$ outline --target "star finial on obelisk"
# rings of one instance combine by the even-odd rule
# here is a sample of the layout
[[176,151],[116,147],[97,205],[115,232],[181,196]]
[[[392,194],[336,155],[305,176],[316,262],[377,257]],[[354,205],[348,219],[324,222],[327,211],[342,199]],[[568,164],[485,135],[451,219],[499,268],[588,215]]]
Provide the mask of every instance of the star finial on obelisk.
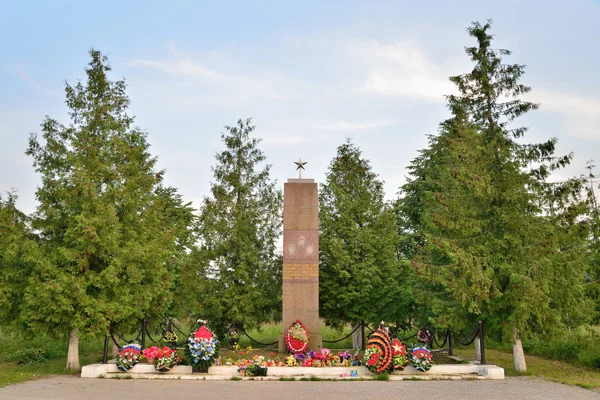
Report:
[[299,179],[302,179],[302,171],[305,170],[304,165],[308,163],[306,162],[302,162],[301,157],[298,162],[294,162],[297,166],[297,168],[295,169],[299,170]]

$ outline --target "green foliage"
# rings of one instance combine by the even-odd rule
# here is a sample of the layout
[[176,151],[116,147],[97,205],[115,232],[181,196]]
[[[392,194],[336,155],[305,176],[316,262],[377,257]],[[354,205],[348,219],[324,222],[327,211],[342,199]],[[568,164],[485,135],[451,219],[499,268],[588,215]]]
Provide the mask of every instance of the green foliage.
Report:
[[578,364],[592,368],[596,368],[600,369],[600,332],[588,326],[582,326],[554,337],[544,336],[537,336],[523,342],[524,350],[528,353],[549,359],[570,362],[568,363]]
[[410,258],[416,271],[427,283],[421,284],[422,297],[430,301],[433,315],[456,328],[460,321],[474,322],[478,315],[483,315],[490,332],[512,334],[514,329],[525,332],[541,332],[578,324],[589,316],[583,285],[586,267],[585,250],[586,227],[580,222],[586,208],[581,198],[582,181],[574,178],[554,185],[546,182],[551,172],[568,164],[572,156],[554,157],[555,139],[537,144],[522,144],[522,138],[527,128],[509,126],[517,118],[539,106],[519,99],[531,89],[519,82],[525,66],[502,64],[502,58],[511,52],[491,48],[490,24],[473,23],[467,32],[477,40],[477,46],[465,48],[475,66],[471,72],[450,78],[457,86],[460,94],[448,97],[448,104],[453,117],[441,124],[439,135],[430,137],[429,147],[410,165],[410,179],[402,189],[403,196],[398,205],[400,226],[404,229],[401,249],[405,257]]
[[156,158],[151,156],[145,133],[133,125],[133,118],[127,115],[128,101],[125,81],[110,81],[107,74],[111,70],[107,58],[97,51],[91,50],[86,82],[65,86],[66,102],[69,109],[70,124],[66,126],[48,116],[41,125],[42,137],[32,134],[27,152],[32,158],[42,182],[36,193],[39,203],[33,224],[41,239],[43,255],[35,265],[24,293],[24,303],[21,318],[33,330],[59,336],[76,329],[83,335],[104,335],[109,325],[125,328],[135,326],[141,318],[156,319],[165,313],[172,300],[172,289],[181,255],[191,238],[188,227],[193,217],[191,208],[182,202],[175,189],[164,186],[162,182],[164,172],[156,170]]
[[0,194],[0,321],[5,325],[17,326],[19,322],[19,317],[23,303],[23,294],[33,267],[37,264],[40,256],[37,239],[32,232],[30,218],[16,208],[17,195],[10,191],[4,199]]
[[390,373],[388,372],[382,372],[384,373],[377,374],[372,377],[372,380],[377,381],[389,381],[390,379]]
[[382,319],[389,321],[404,320],[411,305],[411,275],[407,265],[399,262],[397,258],[397,236],[395,230],[395,218],[392,208],[384,202],[383,184],[372,171],[368,161],[362,158],[360,150],[349,141],[337,148],[337,156],[331,161],[325,183],[321,188],[319,198],[320,236],[320,314],[328,324],[338,327],[346,323],[364,320],[377,323]]
[[587,250],[587,254],[589,257],[589,269],[586,278],[586,294],[595,304],[595,316],[594,323],[600,323],[600,209],[598,206],[597,191],[600,187],[595,180],[596,176],[593,173],[595,166],[591,160],[587,166],[588,172],[588,179],[587,196],[589,207],[588,220],[590,228],[589,243]]
[[46,363],[49,361],[44,350],[37,348],[23,348],[18,351],[14,356],[17,360],[18,365],[25,366],[32,365],[40,363]]
[[216,155],[217,163],[213,168],[215,181],[211,186],[212,196],[204,199],[201,211],[199,232],[202,239],[200,246],[194,249],[185,268],[185,275],[182,281],[183,287],[182,307],[190,314],[207,319],[219,337],[223,338],[227,327],[234,322],[245,329],[256,327],[261,323],[280,319],[281,305],[281,256],[277,254],[275,244],[281,233],[281,222],[282,193],[269,178],[270,165],[261,167],[266,157],[258,147],[260,140],[250,137],[255,128],[249,120],[239,120],[236,126],[226,127],[227,133],[221,136],[227,148]]

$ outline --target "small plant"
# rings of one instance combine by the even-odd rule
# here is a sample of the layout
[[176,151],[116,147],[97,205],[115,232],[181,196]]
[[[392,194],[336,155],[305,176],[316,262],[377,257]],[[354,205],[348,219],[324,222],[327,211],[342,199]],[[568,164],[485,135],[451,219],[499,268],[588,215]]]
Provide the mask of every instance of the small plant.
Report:
[[390,374],[387,372],[383,372],[385,373],[378,374],[374,376],[373,377],[372,379],[376,381],[389,381],[390,379]]
[[26,349],[21,349],[16,352],[14,358],[18,359],[18,365],[23,366],[28,366],[37,364],[42,363],[46,363],[49,361],[45,351],[41,349],[37,348],[24,348]]

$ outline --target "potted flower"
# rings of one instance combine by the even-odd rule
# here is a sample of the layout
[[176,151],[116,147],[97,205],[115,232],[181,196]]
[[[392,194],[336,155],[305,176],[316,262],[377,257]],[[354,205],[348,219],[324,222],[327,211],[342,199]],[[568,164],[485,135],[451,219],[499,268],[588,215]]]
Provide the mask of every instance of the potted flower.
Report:
[[242,365],[238,368],[238,372],[243,376],[266,376],[268,367],[263,367],[262,365],[264,361],[264,357],[262,356],[254,355],[254,361],[250,364]]
[[178,363],[179,359],[176,351],[165,346],[161,349],[155,346],[149,347],[151,348],[144,349],[143,354],[148,360],[152,360],[156,370],[160,372],[167,372],[174,366]]
[[136,343],[132,343],[127,345],[120,349],[119,354],[116,361],[117,368],[122,371],[127,371],[137,364],[141,357],[141,346]]

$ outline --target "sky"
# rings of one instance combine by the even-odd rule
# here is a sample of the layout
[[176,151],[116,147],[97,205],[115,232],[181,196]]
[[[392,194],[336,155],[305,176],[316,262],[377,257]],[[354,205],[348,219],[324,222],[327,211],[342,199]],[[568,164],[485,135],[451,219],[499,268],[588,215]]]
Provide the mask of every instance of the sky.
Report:
[[272,166],[272,177],[281,188],[287,178],[297,177],[294,160],[308,161],[304,176],[322,183],[338,146],[350,137],[385,184],[386,198],[393,199],[406,179],[408,165],[427,144],[427,135],[436,134],[439,123],[448,116],[444,96],[455,91],[447,77],[468,72],[472,66],[463,49],[475,44],[465,31],[471,22],[493,18],[494,47],[510,49],[513,53],[504,62],[527,65],[522,82],[533,88],[527,99],[541,104],[540,109],[518,120],[517,125],[529,127],[526,142],[538,142],[558,138],[557,154],[575,153],[572,164],[552,177],[557,181],[586,173],[586,161],[595,158],[600,176],[600,0],[542,1],[531,0],[481,1],[287,1],[105,1],[100,2],[0,0],[0,191],[17,190],[19,207],[28,214],[36,209],[35,191],[40,181],[32,165],[32,159],[24,154],[31,133],[40,131],[40,125],[46,115],[68,124],[68,110],[64,103],[64,85],[83,79],[90,47],[109,55],[113,80],[126,78],[135,123],[147,132],[152,154],[157,156],[167,184],[178,188],[184,199],[198,207],[203,197],[209,195],[215,154],[224,149],[220,134],[239,119],[252,118],[261,149]]

